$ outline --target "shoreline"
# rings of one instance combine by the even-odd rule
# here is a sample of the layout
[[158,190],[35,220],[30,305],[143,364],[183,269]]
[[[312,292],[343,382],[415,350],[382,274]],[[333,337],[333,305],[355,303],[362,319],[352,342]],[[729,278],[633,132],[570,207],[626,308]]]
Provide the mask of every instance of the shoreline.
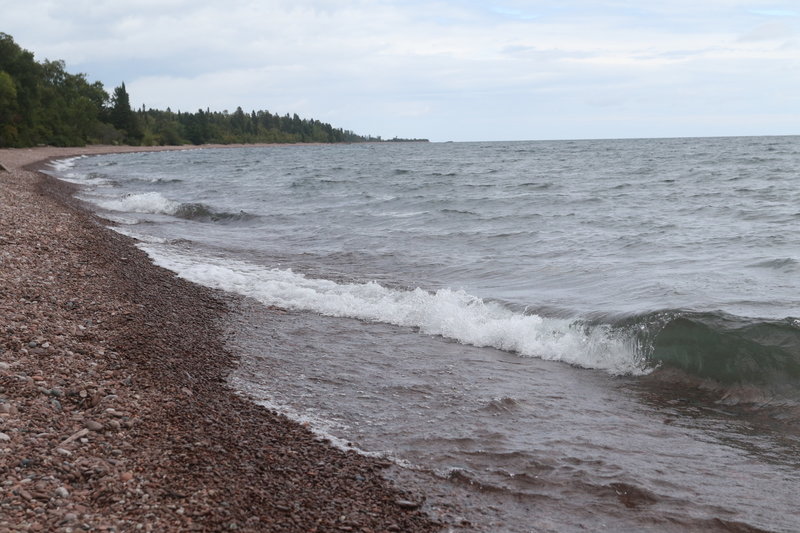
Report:
[[423,495],[402,491],[384,478],[387,462],[334,448],[303,426],[241,397],[225,381],[238,359],[223,344],[220,322],[228,311],[225,294],[184,281],[154,264],[129,238],[107,229],[72,196],[75,187],[34,170],[55,158],[111,153],[237,147],[229,144],[183,147],[132,147],[102,146],[0,150],[0,208],[0,405],[0,531],[89,531],[437,531],[443,527],[419,509]]

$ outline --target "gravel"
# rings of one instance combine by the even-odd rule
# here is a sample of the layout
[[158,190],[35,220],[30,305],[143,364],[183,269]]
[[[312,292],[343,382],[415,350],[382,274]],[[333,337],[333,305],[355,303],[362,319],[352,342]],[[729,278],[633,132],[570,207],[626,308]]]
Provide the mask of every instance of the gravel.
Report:
[[213,291],[181,280],[151,263],[128,238],[108,230],[72,198],[73,187],[22,166],[67,154],[134,150],[120,147],[92,147],[85,149],[0,150],[0,161],[8,171],[0,171],[0,531],[389,531],[422,532],[442,530],[442,526],[419,508],[425,494],[396,487],[381,474],[387,463],[341,450],[319,441],[308,429],[241,397],[229,388],[225,377],[237,360],[221,341],[220,319],[226,312],[226,299]]

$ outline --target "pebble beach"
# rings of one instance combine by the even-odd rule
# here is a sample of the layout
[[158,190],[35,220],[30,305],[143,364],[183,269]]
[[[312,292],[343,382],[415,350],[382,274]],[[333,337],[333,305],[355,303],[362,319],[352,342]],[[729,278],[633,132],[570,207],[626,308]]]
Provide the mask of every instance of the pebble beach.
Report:
[[131,239],[104,227],[109,224],[84,210],[73,197],[73,187],[36,171],[50,159],[75,155],[148,150],[143,147],[0,149],[0,342],[0,531],[394,531],[413,532],[440,531],[443,527],[421,509],[425,495],[396,487],[382,475],[389,463],[335,448],[305,427],[235,394],[225,379],[238,360],[224,345],[220,323],[232,297],[185,281],[151,263]]

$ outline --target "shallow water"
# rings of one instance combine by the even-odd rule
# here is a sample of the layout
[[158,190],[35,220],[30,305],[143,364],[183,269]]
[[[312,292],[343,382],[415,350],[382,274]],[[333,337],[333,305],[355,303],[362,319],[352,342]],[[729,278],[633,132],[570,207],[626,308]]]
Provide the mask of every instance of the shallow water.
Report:
[[533,358],[521,358],[503,351],[460,345],[392,326],[325,317],[305,312],[271,312],[262,308],[235,323],[232,345],[248,355],[232,381],[240,389],[269,406],[311,424],[321,432],[337,437],[339,444],[382,454],[475,492],[474,507],[503,505],[503,526],[490,531],[530,531],[531,521],[544,520],[556,531],[588,530],[637,531],[725,531],[724,523],[743,523],[769,530],[792,531],[798,527],[795,489],[800,479],[800,442],[760,415],[714,404],[700,391],[680,385],[662,392],[631,377],[619,377]]
[[84,185],[81,194],[124,233],[137,237],[155,262],[192,280],[253,298],[232,320],[231,342],[245,357],[232,383],[255,398],[313,425],[333,438],[367,452],[384,454],[470,494],[476,506],[497,509],[476,521],[490,531],[570,530],[734,530],[745,525],[772,531],[800,530],[794,491],[800,481],[798,432],[800,387],[800,245],[797,176],[800,169],[800,137],[280,147],[116,155],[62,162],[56,169],[61,177]]

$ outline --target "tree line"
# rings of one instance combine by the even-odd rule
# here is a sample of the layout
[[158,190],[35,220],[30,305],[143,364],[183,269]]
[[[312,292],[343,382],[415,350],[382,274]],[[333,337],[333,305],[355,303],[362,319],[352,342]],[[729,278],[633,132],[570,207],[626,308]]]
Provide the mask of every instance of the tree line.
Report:
[[301,118],[296,114],[277,115],[264,110],[245,113],[240,106],[233,113],[202,110],[193,113],[145,108],[133,109],[124,82],[109,95],[100,82],[89,82],[84,74],[67,73],[64,61],[35,61],[33,53],[18,46],[10,35],[0,32],[0,147],[26,147],[38,145],[73,146],[92,144],[169,145],[220,143],[328,143],[382,141],[380,137],[364,136],[312,119]]

